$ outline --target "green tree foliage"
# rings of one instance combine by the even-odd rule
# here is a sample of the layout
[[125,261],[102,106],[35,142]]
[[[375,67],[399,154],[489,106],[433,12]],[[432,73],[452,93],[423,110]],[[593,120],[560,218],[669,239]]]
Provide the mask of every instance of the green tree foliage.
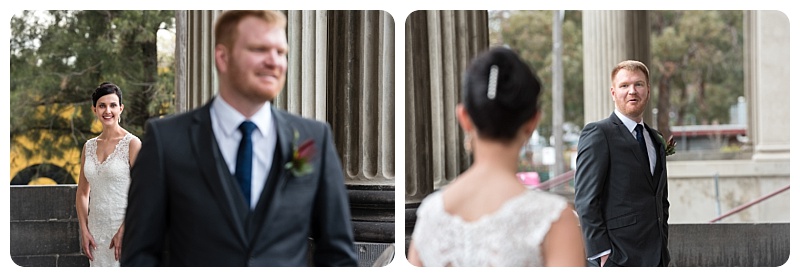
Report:
[[[174,89],[174,77],[171,62],[160,68],[157,47],[157,32],[162,29],[172,29],[174,25],[174,11],[106,11],[94,10],[89,11],[26,11],[13,17],[11,21],[10,63],[11,133],[12,147],[20,147],[26,157],[39,156],[45,159],[60,158],[68,150],[82,147],[86,140],[99,134],[99,130],[92,130],[92,124],[96,119],[91,109],[91,94],[100,83],[107,81],[117,84],[122,90],[125,109],[122,115],[122,127],[141,137],[146,119],[172,112]],[[30,139],[34,144],[31,148],[17,143],[24,138]]]
[[[539,100],[542,114],[538,130],[543,137],[550,137],[552,133],[552,99],[553,27],[553,11],[491,11],[490,16],[494,25],[490,37],[492,46],[507,46],[517,51],[524,60],[531,66],[543,83],[543,90]],[[564,122],[583,127],[583,69],[582,16],[580,11],[566,11],[562,25],[562,35],[563,55],[562,59],[564,79]]]
[[[729,109],[743,93],[744,60],[743,53],[743,11],[650,11],[651,31],[651,61],[649,65],[651,73],[652,98],[651,102],[658,110],[658,129],[669,136],[669,126],[703,124],[725,124],[730,122]],[[493,46],[504,45],[516,50],[535,70],[545,85],[541,100],[543,115],[538,131],[542,136],[549,137],[552,133],[552,15],[553,11],[490,11],[490,42]],[[581,11],[566,11],[562,27],[563,44],[564,96],[564,121],[583,127],[583,56]]]
[[658,129],[667,135],[669,126],[678,125],[711,124],[725,124],[730,122],[729,108],[737,101],[738,96],[744,96],[743,27],[743,11],[738,11],[650,11],[652,46],[651,78],[653,89],[653,94],[658,110]]

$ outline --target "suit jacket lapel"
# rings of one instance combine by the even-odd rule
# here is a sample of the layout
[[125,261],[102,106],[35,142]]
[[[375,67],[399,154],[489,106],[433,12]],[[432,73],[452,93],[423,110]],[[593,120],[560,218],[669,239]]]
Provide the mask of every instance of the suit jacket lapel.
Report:
[[[628,147],[639,162],[641,166],[641,171],[644,175],[647,181],[651,188],[656,188],[653,184],[653,176],[650,172],[649,163],[639,147],[638,141],[632,135],[623,122],[612,112],[611,117],[610,115],[611,120],[616,126],[620,136],[624,137],[624,141],[632,147]],[[648,131],[652,134],[652,132],[648,127]]]
[[274,126],[276,130],[277,140],[271,168],[263,191],[255,208],[250,228],[251,232],[250,241],[257,237],[265,223],[277,209],[282,199],[280,195],[288,179],[287,170],[284,169],[284,165],[288,162],[292,154],[293,149],[292,145],[294,138],[294,131],[283,116],[273,106],[272,113]]
[[215,201],[225,214],[228,214],[227,219],[237,232],[238,236],[243,243],[246,242],[246,238],[243,226],[244,219],[246,218],[248,210],[239,192],[231,189],[237,185],[232,183],[231,175],[218,147],[211,125],[210,112],[210,102],[204,106],[198,111],[194,113],[194,118],[192,126],[190,128],[190,139],[194,153],[200,169],[206,180],[205,184],[209,187],[215,197]]
[[665,147],[658,138],[658,133],[647,125],[645,123],[645,127],[647,128],[654,146],[657,158],[656,159],[656,164],[653,175],[653,180],[656,185],[659,186],[661,185],[660,178],[664,168],[666,164],[666,160]]

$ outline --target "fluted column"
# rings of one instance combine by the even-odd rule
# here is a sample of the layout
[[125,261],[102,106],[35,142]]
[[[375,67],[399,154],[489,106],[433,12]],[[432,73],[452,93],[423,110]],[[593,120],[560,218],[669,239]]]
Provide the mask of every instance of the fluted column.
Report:
[[342,157],[347,183],[357,185],[394,185],[394,21],[388,13],[381,11],[328,11],[328,29],[337,35],[328,41],[327,70],[327,97],[328,109],[325,116],[333,127],[337,148]]
[[747,98],[749,102],[749,125],[748,135],[751,139],[754,147],[753,160],[784,160],[788,161],[790,149],[789,115],[790,76],[789,72],[790,40],[788,34],[790,25],[787,17],[779,11],[744,11],[745,69],[745,86]]
[[[649,23],[647,11],[627,11],[621,10],[593,11],[583,11],[584,78],[584,122],[589,123],[608,117],[614,109],[614,103],[610,93],[611,83],[611,71],[616,64],[624,60],[632,59],[637,60],[649,65],[650,59],[650,40]],[[645,112],[645,122],[650,122],[651,113]],[[649,106],[654,105],[652,99]]]
[[[394,231],[395,148],[394,69],[394,20],[389,13],[381,11],[327,11],[327,32],[337,36],[329,36],[327,41],[325,98],[327,107],[324,116],[331,125],[337,149],[341,156],[351,207],[357,241],[383,242],[394,243]],[[303,69],[304,75],[311,70]]]
[[289,66],[287,70],[287,84],[285,90],[275,99],[275,105],[292,113],[327,122],[327,99],[328,93],[326,92],[328,47],[327,25],[328,11],[287,11],[287,39],[289,43]]
[[206,10],[196,11],[190,10],[188,11],[176,11],[176,45],[175,49],[176,71],[175,91],[176,95],[176,113],[184,112],[202,106],[216,93],[216,73],[213,60],[214,54],[213,28],[215,19],[219,12]]
[[426,11],[417,11],[410,14],[406,20],[405,31],[405,87],[406,91],[405,100],[405,139],[406,143],[405,152],[405,160],[406,182],[405,187],[406,203],[413,202],[418,202],[426,195],[433,191],[433,165],[431,157],[432,152],[431,139],[431,129],[429,123],[431,115],[429,91],[430,87],[430,73],[427,65],[423,66],[416,66],[427,64],[429,55],[427,34],[428,32]]
[[488,47],[488,15],[486,11],[416,11],[409,15],[406,25],[406,177],[406,203],[416,203],[436,189],[450,182],[468,166],[469,158],[463,147],[463,134],[455,116],[455,107],[461,100],[461,87],[464,70],[472,58]]
[[187,53],[188,15],[189,11],[183,10],[177,10],[175,13],[175,23],[176,32],[174,57],[175,65],[175,77],[176,75],[174,86],[175,90],[175,102],[174,104],[176,113],[180,113],[187,110],[187,100],[186,102],[188,81],[187,79],[182,77],[187,75],[188,61]]

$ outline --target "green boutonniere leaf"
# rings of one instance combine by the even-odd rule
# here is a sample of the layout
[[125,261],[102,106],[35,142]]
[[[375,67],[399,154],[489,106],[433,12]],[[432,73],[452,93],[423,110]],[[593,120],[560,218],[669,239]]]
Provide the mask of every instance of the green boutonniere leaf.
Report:
[[674,136],[670,136],[668,141],[665,140],[663,136],[660,132],[657,132],[659,138],[665,150],[666,156],[669,156],[675,153],[676,143],[673,137]]

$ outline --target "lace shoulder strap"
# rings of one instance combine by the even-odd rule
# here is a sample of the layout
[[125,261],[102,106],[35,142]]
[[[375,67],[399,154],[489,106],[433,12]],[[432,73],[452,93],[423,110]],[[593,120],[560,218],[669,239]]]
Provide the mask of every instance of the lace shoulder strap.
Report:
[[86,141],[85,145],[85,149],[86,153],[85,152],[86,157],[84,158],[94,158],[96,157],[97,147],[97,137],[90,139]]
[[122,155],[120,157],[126,161],[129,161],[129,156],[130,142],[134,135],[130,133],[127,133],[119,143],[120,150]]

